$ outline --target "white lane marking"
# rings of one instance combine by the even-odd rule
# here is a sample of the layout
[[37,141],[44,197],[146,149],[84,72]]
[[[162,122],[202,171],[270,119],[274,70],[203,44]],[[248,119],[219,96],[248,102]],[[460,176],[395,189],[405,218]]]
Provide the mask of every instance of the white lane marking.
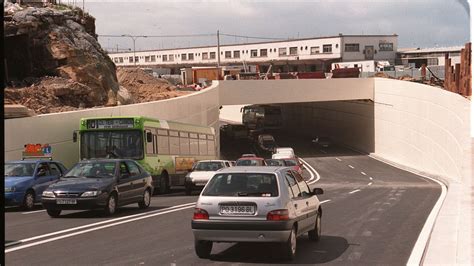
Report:
[[365,172],[361,172],[361,174],[366,176],[367,174]]
[[328,153],[324,150],[320,149],[321,152],[326,154]]
[[342,160],[336,157],[336,160],[341,161],[342,161]]
[[353,169],[356,168],[351,165],[347,165],[351,168]]
[[355,190],[348,193],[351,194],[361,191],[360,189],[357,189]]
[[30,214],[34,213],[43,212],[47,210],[38,210],[36,211],[24,212],[21,214]]
[[173,206],[168,208],[142,213],[126,216],[108,220],[85,225],[67,229],[42,235],[37,236],[25,239],[19,240],[19,242],[24,243],[43,238],[68,232],[86,228],[99,225],[116,221],[122,220],[139,216],[147,215],[153,213],[159,212],[172,209],[190,205],[190,206],[194,206],[196,202],[191,202],[193,203],[189,203]]
[[54,241],[86,233],[107,228],[110,227],[119,225],[132,222],[135,221],[153,217],[187,209],[192,208],[195,206],[193,204],[192,206],[188,206],[174,209],[163,212],[156,213],[127,220],[114,223],[88,229],[81,231],[48,239],[47,239],[29,244],[24,245],[7,249],[6,248],[5,253],[7,253],[23,249],[30,247],[35,246]]
[[371,180],[373,180],[373,178],[371,177],[368,178]]
[[373,183],[373,182],[371,182],[367,184],[369,185],[367,186],[371,186]]
[[321,201],[320,204],[327,203],[325,202],[329,202],[332,200],[329,199],[327,200]]
[[[312,184],[318,181],[319,181],[320,177],[319,173],[308,163],[304,160],[300,158],[299,158],[303,163],[309,170],[311,177],[308,181],[307,183],[310,184]],[[313,180],[315,176],[316,174],[316,178],[317,179]]]

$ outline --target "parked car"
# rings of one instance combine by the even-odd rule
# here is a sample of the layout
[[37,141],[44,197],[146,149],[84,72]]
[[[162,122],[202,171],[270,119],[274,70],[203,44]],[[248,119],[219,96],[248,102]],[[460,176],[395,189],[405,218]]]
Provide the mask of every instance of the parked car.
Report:
[[315,144],[319,145],[319,146],[327,148],[328,147],[331,145],[331,139],[329,137],[325,137],[324,136],[320,137],[317,137],[311,141],[313,142],[311,143]]
[[[295,156],[295,152],[294,152],[293,148],[289,147],[277,147],[279,148],[275,148],[274,155],[277,154],[288,154],[290,155],[286,157],[293,157]],[[273,159],[273,156],[272,157]]]
[[236,162],[236,166],[265,166],[266,164],[265,159],[260,157],[255,156],[251,157],[252,156],[248,156],[240,158]]
[[19,161],[9,161],[5,162],[5,177],[4,181],[5,191],[5,206],[22,206],[24,209],[29,210],[33,209],[36,202],[40,202],[43,191],[50,185],[58,180],[67,170],[62,163],[57,161],[43,160],[23,160]]
[[152,178],[150,174],[142,168],[139,164],[132,160],[126,159],[96,159],[94,160],[85,160],[78,163],[74,166],[57,182],[48,187],[42,194],[42,203],[48,214],[52,217],[59,217],[62,210],[79,210],[102,209],[106,215],[110,215],[114,214],[117,208],[121,206],[137,202],[140,208],[147,208],[150,204],[153,191]]
[[322,189],[318,188],[311,191],[301,175],[288,167],[235,167],[221,170],[209,181],[198,199],[191,224],[195,240],[195,252],[199,258],[209,258],[214,242],[266,242],[281,243],[281,252],[287,259],[293,259],[296,253],[297,237],[307,233],[310,239],[317,241],[321,238],[321,220],[322,212],[321,205],[316,195],[323,194]]
[[202,189],[207,183],[212,176],[219,170],[227,167],[231,167],[232,165],[230,161],[222,160],[203,160],[196,163],[193,167],[191,171],[186,175],[185,184],[185,191],[186,195],[191,195],[192,191],[196,189]]

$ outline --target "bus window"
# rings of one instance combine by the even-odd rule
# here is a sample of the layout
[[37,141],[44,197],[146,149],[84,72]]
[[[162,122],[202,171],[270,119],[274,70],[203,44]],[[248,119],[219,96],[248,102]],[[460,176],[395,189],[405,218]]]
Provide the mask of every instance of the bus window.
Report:
[[[180,153],[179,138],[180,137],[169,137],[170,150],[170,154],[178,154]],[[170,134],[171,136],[171,131]]]
[[199,140],[197,138],[197,134],[190,133],[190,154],[193,155],[199,155]]
[[215,148],[214,141],[207,141],[208,155],[215,155]]
[[199,155],[207,155],[208,153],[207,146],[206,135],[204,134],[199,134]]
[[180,137],[180,154],[186,155],[190,154],[190,142],[189,138],[185,137]]
[[[152,154],[156,153],[154,151],[154,141],[150,142],[146,142],[146,153],[148,154]],[[148,132],[152,133],[152,140],[154,140],[154,135],[151,130],[147,129],[146,131],[145,129],[145,136]]]
[[143,158],[144,151],[143,150],[143,131],[135,130],[121,130],[119,131],[87,131],[81,133],[81,159],[100,158],[104,158],[108,157],[115,158],[127,158],[139,160]]
[[164,136],[160,135],[158,137],[158,153],[161,154],[169,154],[170,152],[169,145],[169,141],[168,136]]

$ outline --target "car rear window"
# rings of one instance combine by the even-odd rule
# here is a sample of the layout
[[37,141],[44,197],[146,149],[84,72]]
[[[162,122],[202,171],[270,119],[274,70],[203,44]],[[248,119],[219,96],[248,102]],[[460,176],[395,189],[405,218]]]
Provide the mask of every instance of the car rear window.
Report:
[[247,196],[254,197],[274,197],[278,196],[278,188],[275,174],[247,173],[228,173],[226,174],[217,174],[209,181],[202,194],[204,196],[230,196],[243,197]]
[[285,162],[287,166],[294,166],[298,165],[297,161],[293,159],[285,159]]
[[261,166],[263,165],[262,160],[248,159],[241,159],[243,160],[238,160],[236,163],[237,166]]

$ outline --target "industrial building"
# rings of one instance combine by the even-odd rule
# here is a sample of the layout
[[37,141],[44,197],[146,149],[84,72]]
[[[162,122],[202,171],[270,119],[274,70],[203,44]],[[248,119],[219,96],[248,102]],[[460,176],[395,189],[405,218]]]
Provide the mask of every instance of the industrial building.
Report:
[[218,64],[222,66],[237,65],[248,71],[249,65],[257,65],[260,72],[265,72],[271,65],[274,72],[302,72],[329,71],[333,62],[346,62],[370,60],[380,61],[387,61],[394,65],[397,55],[397,49],[398,35],[346,35],[340,34],[336,36],[322,37],[253,43],[213,46],[209,46],[129,52],[113,53],[108,54],[117,66],[134,66],[158,68],[169,68],[171,74],[179,74],[181,68],[203,66],[214,66]]
[[423,63],[427,66],[445,66],[445,55],[448,54],[452,64],[453,65],[460,63],[460,59],[461,49],[465,47],[461,46],[455,46],[453,47],[446,47],[424,48],[406,48],[398,50],[399,56],[398,62],[396,62],[408,67],[414,67],[419,68]]

